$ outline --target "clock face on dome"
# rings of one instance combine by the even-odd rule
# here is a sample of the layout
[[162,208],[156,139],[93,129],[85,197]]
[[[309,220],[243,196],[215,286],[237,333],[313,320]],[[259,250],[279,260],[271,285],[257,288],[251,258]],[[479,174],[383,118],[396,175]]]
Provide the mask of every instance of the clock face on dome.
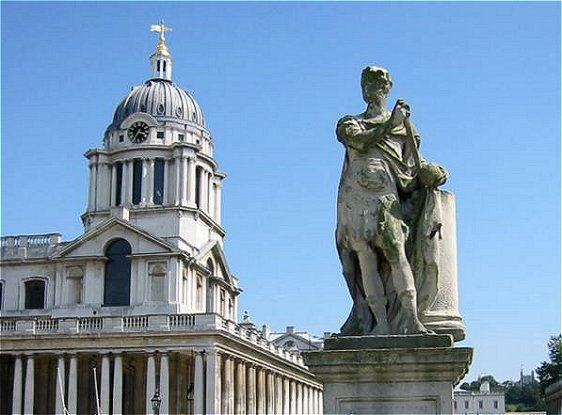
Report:
[[127,133],[129,138],[131,142],[136,143],[141,143],[145,141],[148,137],[149,131],[149,126],[145,123],[141,121],[137,121],[130,126]]

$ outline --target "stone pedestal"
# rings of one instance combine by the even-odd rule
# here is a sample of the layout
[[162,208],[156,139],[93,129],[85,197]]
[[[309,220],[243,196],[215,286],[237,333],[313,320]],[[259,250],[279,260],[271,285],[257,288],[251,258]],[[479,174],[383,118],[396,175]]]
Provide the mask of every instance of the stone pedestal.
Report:
[[472,348],[454,348],[451,335],[413,335],[411,336],[391,336],[335,337],[325,340],[325,351],[303,352],[305,363],[324,385],[323,400],[325,414],[453,414],[453,387],[460,381],[467,371],[472,359]]

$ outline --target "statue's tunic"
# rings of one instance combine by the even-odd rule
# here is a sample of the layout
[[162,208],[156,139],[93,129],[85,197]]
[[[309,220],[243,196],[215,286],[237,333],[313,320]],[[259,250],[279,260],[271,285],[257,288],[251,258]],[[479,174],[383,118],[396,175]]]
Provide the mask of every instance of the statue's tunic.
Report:
[[384,250],[397,243],[404,243],[407,238],[408,228],[403,220],[400,205],[400,194],[409,190],[413,183],[414,163],[408,144],[404,126],[386,132],[381,128],[381,135],[368,141],[359,137],[360,133],[382,126],[387,121],[389,114],[378,119],[365,119],[361,116],[347,116],[338,121],[337,132],[338,138],[346,147],[346,155],[339,188],[338,201],[338,243],[345,245],[349,244],[351,238],[370,241],[376,246]]

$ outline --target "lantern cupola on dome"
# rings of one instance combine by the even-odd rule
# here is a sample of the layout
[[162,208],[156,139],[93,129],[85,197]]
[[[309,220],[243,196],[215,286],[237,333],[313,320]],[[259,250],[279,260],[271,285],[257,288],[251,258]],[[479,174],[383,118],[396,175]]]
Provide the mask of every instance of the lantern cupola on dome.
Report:
[[152,73],[151,75],[152,79],[163,79],[171,81],[172,79],[172,58],[165,43],[165,32],[173,29],[164,25],[164,21],[162,19],[159,25],[151,25],[150,31],[159,32],[159,40],[154,53],[150,58],[152,69]]

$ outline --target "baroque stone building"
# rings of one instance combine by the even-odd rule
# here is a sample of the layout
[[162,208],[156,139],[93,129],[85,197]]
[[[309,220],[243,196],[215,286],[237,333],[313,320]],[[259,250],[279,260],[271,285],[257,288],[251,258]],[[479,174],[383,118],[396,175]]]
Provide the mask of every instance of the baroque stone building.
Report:
[[103,147],[86,151],[89,167],[88,206],[82,217],[85,232],[73,241],[63,242],[60,234],[6,236],[1,238],[0,325],[2,339],[0,362],[0,414],[63,413],[67,409],[70,414],[129,414],[152,413],[152,399],[161,396],[160,414],[234,413],[239,414],[322,413],[321,386],[305,367],[299,354],[292,353],[268,340],[255,326],[236,323],[239,287],[229,268],[222,249],[225,232],[221,225],[221,194],[224,176],[213,157],[214,140],[205,125],[202,111],[192,95],[172,82],[172,59],[165,42],[165,25],[152,26],[159,34],[159,42],[150,59],[152,70],[150,79],[130,91],[118,105],[103,138]]
[[467,415],[471,414],[488,415],[505,414],[505,392],[491,392],[490,383],[486,381],[482,383],[479,392],[459,390],[454,391],[454,413]]

